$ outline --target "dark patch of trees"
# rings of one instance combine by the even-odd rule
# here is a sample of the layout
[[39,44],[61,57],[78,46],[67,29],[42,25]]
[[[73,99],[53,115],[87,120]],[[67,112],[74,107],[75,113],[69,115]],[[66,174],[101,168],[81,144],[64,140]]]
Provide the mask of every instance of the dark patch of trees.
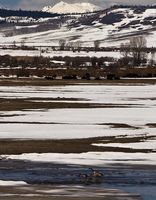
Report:
[[22,68],[31,67],[29,68],[38,67],[38,68],[43,67],[50,66],[50,60],[49,58],[37,57],[14,57],[7,55],[3,55],[5,56],[0,56],[0,67],[4,67],[2,68],[8,67],[12,68],[14,67],[18,67],[20,66]]
[[96,19],[100,16],[97,14],[89,15],[89,16],[84,14],[84,15],[81,16],[78,20],[79,24],[86,25],[92,25],[92,23],[96,20],[98,20]]
[[118,5],[114,5],[110,8],[118,9],[116,8],[129,8],[136,9],[134,8],[139,9],[147,9],[152,8],[150,9],[156,8],[156,5],[126,5],[122,4],[124,5],[119,4]]
[[107,15],[106,15],[102,18],[100,22],[104,24],[110,25],[111,24],[119,22],[124,18],[125,18],[124,14],[118,13],[111,13]]
[[[64,66],[75,68],[91,67],[105,67],[105,62],[113,62],[115,61],[114,58],[108,57],[103,57],[99,58],[95,57],[71,57],[67,56],[63,57],[59,56],[51,58],[53,59],[46,57],[14,57],[7,55],[3,55],[5,56],[0,56],[0,66],[3,67],[16,67],[20,66],[24,68],[28,67],[31,68],[35,67],[38,68],[45,68],[52,67],[50,68],[56,67],[56,64],[53,63],[52,60],[59,61],[63,61],[65,62]],[[60,66],[62,66],[61,63]]]
[[4,18],[12,16],[23,17],[31,17],[35,19],[42,18],[48,18],[53,17],[60,16],[62,15],[54,13],[50,13],[39,11],[34,11],[18,10],[14,10],[0,9],[0,16]]
[[80,67],[105,67],[105,63],[106,61],[109,62],[113,62],[115,61],[114,58],[108,57],[99,57],[101,58],[93,57],[78,57],[80,56],[75,57],[71,57],[67,56],[63,57],[59,56],[61,57],[56,56],[58,57],[53,57],[54,60],[60,61],[64,61],[66,66],[77,68]]
[[[146,42],[140,38],[139,42],[134,39],[131,44],[138,45],[139,49],[135,48],[127,49],[127,45],[123,46],[123,58],[119,59],[118,61],[113,58],[109,57],[103,57],[99,58],[95,57],[68,57],[70,56],[62,57],[61,56],[50,58],[46,58],[41,56],[39,57],[29,57],[25,56],[21,57],[19,56],[13,57],[8,55],[0,56],[0,75],[6,75],[4,76],[15,75],[18,77],[28,77],[33,76],[44,77],[49,80],[53,80],[60,76],[64,79],[76,79],[80,78],[90,80],[95,80],[93,79],[99,80],[104,77],[110,80],[115,80],[121,77],[156,77],[156,68],[154,64],[154,57],[155,51],[152,52],[151,60],[151,64],[148,66],[141,66],[137,67],[138,59],[137,62],[135,65],[129,65],[129,62],[133,64],[134,58],[139,59],[138,58],[146,57],[142,51],[141,46],[146,44]],[[53,62],[54,61],[63,61],[65,62]],[[131,51],[129,56],[129,50]]]

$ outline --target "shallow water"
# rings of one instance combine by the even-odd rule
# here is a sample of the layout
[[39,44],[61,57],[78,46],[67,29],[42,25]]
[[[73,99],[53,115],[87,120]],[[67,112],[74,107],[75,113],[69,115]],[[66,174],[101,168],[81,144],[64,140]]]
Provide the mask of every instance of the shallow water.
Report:
[[72,165],[61,165],[53,163],[28,162],[24,161],[10,160],[2,160],[0,163],[0,180],[11,181],[9,180],[16,181],[23,181],[27,183],[31,186],[35,184],[36,186],[42,185],[61,186],[63,185],[67,187],[74,186],[86,188],[86,192],[88,189],[88,187],[94,187],[100,189],[118,189],[134,194],[138,194],[142,196],[144,200],[152,200],[156,198],[156,169],[151,166],[138,166],[132,165],[126,166],[122,165],[118,166],[118,165],[107,166],[94,168],[102,173],[103,173],[103,177],[99,179],[100,178],[94,179],[90,179],[80,178],[80,173],[90,175],[91,171],[88,166]]

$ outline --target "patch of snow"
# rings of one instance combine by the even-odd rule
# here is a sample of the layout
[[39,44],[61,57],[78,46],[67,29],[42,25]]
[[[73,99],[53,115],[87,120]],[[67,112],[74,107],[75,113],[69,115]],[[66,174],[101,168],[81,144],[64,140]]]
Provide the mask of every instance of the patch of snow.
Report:
[[139,149],[146,149],[155,150],[156,152],[156,140],[148,140],[146,141],[139,142],[133,143],[109,143],[105,144],[101,143],[96,144],[92,144],[93,146],[106,147],[115,147],[124,148]]
[[34,153],[30,154],[12,155],[7,155],[8,159],[26,160],[30,161],[45,162],[53,162],[65,164],[71,164],[90,165],[94,165],[96,166],[101,165],[105,165],[115,163],[134,164],[147,164],[156,165],[156,158],[155,153],[132,153],[112,152],[89,152],[87,153],[75,154],[71,154],[51,153],[44,153],[40,154]]
[[0,186],[18,186],[27,185],[27,183],[22,181],[8,181],[0,180]]
[[[63,61],[51,60],[52,63],[57,64],[63,64],[61,65],[65,64],[65,61]],[[58,69],[58,68],[57,67],[57,69]]]
[[143,18],[150,17],[156,17],[156,9],[146,9],[142,16]]
[[[56,56],[60,56],[65,57],[65,56],[76,57],[99,57],[97,58],[104,57],[110,57],[119,58],[121,57],[120,52],[113,52],[109,51],[105,52],[92,52],[94,51],[89,52],[81,51],[82,52],[65,51],[49,51],[51,52],[46,52],[42,53],[42,56],[45,57],[51,57],[51,58]],[[0,55],[4,55],[19,56],[38,56],[40,55],[40,51],[38,50],[17,50],[5,49],[0,49]],[[62,63],[59,61],[54,61],[54,63],[59,63],[64,64],[63,60]]]
[[15,26],[16,30],[17,29],[30,28],[36,28],[40,25],[33,25],[29,26]]

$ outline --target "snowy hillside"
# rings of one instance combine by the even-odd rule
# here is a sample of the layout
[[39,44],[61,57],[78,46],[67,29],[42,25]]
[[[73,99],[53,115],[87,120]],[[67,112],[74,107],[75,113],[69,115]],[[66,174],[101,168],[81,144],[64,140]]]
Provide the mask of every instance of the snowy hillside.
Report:
[[127,41],[132,37],[138,35],[145,35],[149,47],[153,46],[156,47],[156,8],[125,7],[114,7],[109,9],[101,11],[97,11],[93,13],[88,13],[75,15],[69,14],[67,15],[44,18],[37,18],[33,17],[29,18],[16,16],[12,17],[0,18],[1,22],[2,21],[0,29],[0,44],[12,44],[14,40],[17,44],[23,41],[28,45],[32,46],[36,45],[43,46],[47,46],[58,45],[60,39],[64,39],[68,45],[76,42],[80,42],[84,46],[93,46],[94,41],[99,41],[101,46],[115,46]]
[[92,12],[97,10],[101,10],[100,9],[99,7],[94,5],[90,3],[76,3],[70,4],[62,1],[58,3],[52,7],[53,6],[47,6],[42,9],[42,11],[46,12],[55,13],[60,13],[58,14],[65,13],[63,14],[68,13],[81,13]]

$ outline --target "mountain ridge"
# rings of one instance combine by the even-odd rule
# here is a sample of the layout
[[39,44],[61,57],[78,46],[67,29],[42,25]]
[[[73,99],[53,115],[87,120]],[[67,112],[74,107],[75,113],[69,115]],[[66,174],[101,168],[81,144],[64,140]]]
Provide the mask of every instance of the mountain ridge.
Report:
[[84,2],[82,3],[72,3],[70,4],[63,1],[62,1],[58,3],[53,6],[47,6],[43,7],[42,11],[44,12],[55,13],[61,14],[78,13],[82,13],[93,12],[101,9],[97,6],[93,4]]

